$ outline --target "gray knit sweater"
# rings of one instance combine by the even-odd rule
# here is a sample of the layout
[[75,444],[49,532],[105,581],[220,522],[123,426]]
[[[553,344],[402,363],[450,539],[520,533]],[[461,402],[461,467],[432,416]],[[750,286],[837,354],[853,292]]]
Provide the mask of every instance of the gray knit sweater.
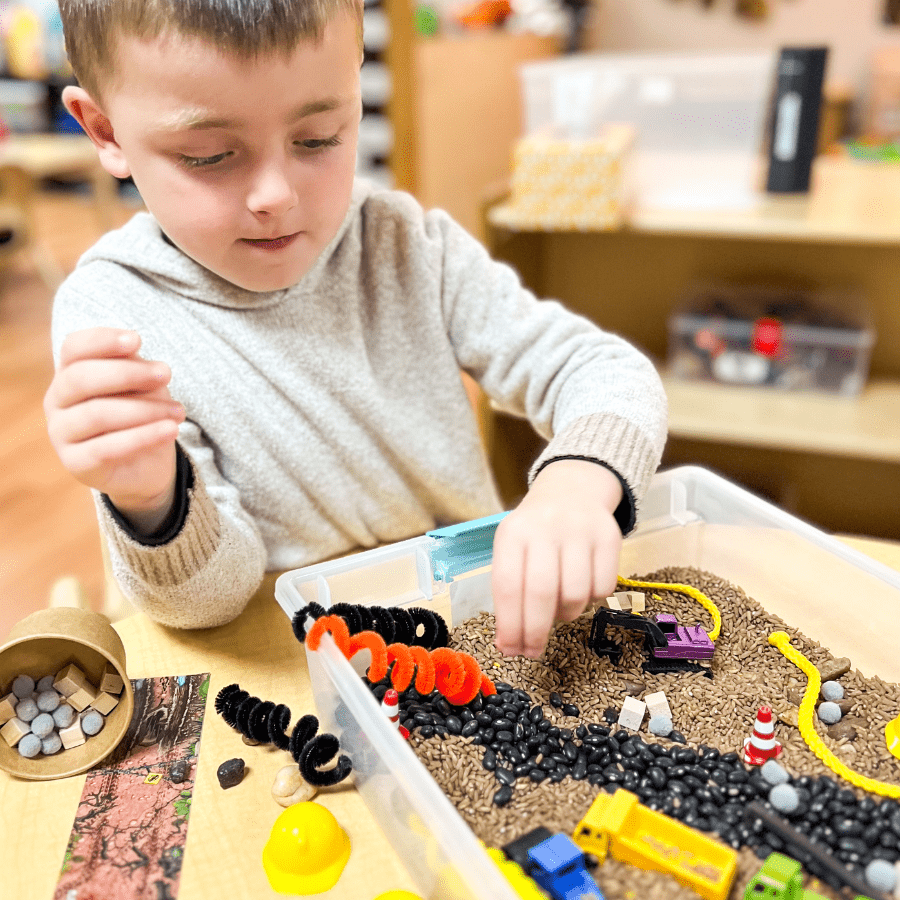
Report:
[[207,627],[230,621],[241,611],[267,571],[290,569],[499,511],[500,505],[459,370],[468,371],[500,408],[527,417],[549,444],[536,466],[563,455],[596,459],[618,473],[632,505],[640,499],[660,459],[665,437],[665,397],[654,368],[636,349],[549,301],[536,301],[507,266],[491,261],[483,247],[441,211],[425,212],[410,196],[358,182],[344,224],[308,274],[292,288],[269,293],[246,292],[208,271],[166,241],[152,216],[143,212],[89,249],[55,296],[52,334],[55,357],[68,332],[99,325],[134,329],[143,337],[142,356],[165,361],[172,367],[171,393],[187,410],[178,440],[193,469],[186,519],[172,538],[157,546],[135,538],[98,496],[97,509],[117,579],[126,596],[155,620],[176,627]]

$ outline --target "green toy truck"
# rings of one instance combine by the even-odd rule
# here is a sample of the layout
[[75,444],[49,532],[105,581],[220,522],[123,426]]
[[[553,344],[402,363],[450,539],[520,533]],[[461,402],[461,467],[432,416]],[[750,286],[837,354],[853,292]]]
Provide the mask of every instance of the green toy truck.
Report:
[[[803,888],[801,864],[792,858],[774,851],[768,856],[760,870],[750,881],[744,892],[744,900],[825,900],[820,894]],[[857,896],[854,900],[868,900],[864,897]]]

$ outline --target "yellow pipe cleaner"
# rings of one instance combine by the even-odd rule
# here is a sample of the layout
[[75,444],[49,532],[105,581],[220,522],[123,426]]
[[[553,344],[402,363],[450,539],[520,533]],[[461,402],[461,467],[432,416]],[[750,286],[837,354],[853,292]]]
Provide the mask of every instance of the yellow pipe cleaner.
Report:
[[713,628],[707,634],[711,641],[715,642],[721,633],[721,615],[718,608],[712,600],[700,590],[689,585],[673,583],[648,582],[626,579],[619,576],[618,583],[626,587],[651,589],[668,590],[686,594],[699,603],[710,613],[713,621]]
[[808,684],[799,709],[798,724],[801,735],[809,748],[830,770],[855,786],[884,797],[900,798],[900,785],[888,784],[862,775],[852,770],[839,760],[826,746],[816,733],[813,725],[815,704],[821,690],[821,677],[817,668],[800,652],[791,646],[789,637],[784,631],[776,631],[769,635],[768,642],[777,648],[788,660],[796,665],[808,677]]

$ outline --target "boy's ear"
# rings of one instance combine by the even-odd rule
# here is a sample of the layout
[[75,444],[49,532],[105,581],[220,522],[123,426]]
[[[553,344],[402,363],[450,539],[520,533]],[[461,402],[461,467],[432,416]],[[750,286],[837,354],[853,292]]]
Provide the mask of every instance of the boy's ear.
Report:
[[116,141],[112,123],[92,97],[83,88],[76,86],[66,86],[62,93],[62,100],[67,110],[79,123],[96,147],[100,161],[106,171],[118,178],[127,178],[130,174],[130,169],[121,148]]

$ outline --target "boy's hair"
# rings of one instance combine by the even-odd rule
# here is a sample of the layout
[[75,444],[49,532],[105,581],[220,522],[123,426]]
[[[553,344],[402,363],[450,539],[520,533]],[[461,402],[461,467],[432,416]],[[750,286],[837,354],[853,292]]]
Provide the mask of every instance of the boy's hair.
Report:
[[341,10],[356,13],[361,54],[363,0],[59,0],[69,62],[81,86],[96,99],[101,99],[101,85],[114,81],[117,39],[122,35],[151,40],[168,31],[208,39],[221,49],[245,58],[277,52],[291,52],[302,39],[317,41],[322,38],[326,24]]

